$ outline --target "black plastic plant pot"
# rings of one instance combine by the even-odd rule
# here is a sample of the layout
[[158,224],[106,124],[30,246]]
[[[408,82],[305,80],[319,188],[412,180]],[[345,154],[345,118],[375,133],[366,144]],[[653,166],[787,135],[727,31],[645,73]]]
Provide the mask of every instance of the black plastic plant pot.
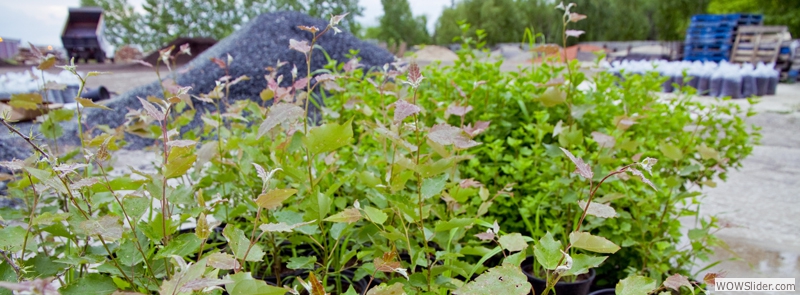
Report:
[[[590,269],[589,273],[578,276],[574,282],[565,282],[561,281],[555,284],[554,291],[550,294],[567,295],[588,295],[592,283],[596,275],[595,269]],[[541,295],[546,287],[546,282],[544,279],[537,277],[533,273],[533,259],[530,257],[523,262],[521,267],[523,272],[526,275],[534,290],[534,295]]]
[[99,86],[98,88],[86,91],[82,95],[83,98],[91,99],[93,101],[97,101],[106,100],[110,98],[110,94],[108,90],[103,86]]
[[589,293],[589,295],[615,295],[616,293],[615,289],[613,288],[605,288],[607,289],[602,289]]

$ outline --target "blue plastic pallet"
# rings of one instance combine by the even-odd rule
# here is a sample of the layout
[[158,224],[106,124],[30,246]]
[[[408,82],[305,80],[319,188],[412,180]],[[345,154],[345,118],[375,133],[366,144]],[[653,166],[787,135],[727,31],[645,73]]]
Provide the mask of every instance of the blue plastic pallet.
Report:
[[684,47],[684,52],[698,52],[702,51],[709,52],[729,51],[732,49],[732,45],[728,44],[686,44]]
[[759,14],[747,14],[738,13],[734,14],[700,14],[692,16],[691,20],[692,22],[699,21],[737,21],[741,20],[750,21],[759,21],[763,20],[763,15]]
[[683,60],[690,61],[710,61],[719,62],[724,60],[727,61],[729,57],[721,56],[716,56],[712,57],[708,56],[686,56]]
[[702,22],[691,22],[689,27],[690,29],[695,28],[728,28],[733,29],[740,24],[735,20],[726,20],[724,21]]

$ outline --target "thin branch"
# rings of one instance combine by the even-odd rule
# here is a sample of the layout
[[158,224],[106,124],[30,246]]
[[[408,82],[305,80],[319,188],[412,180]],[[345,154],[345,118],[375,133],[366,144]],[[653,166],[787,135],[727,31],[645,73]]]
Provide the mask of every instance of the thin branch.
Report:
[[15,128],[8,123],[5,119],[1,118],[0,119],[0,123],[1,123],[7,127],[10,131],[20,136],[21,137],[31,145],[35,150],[43,155],[50,160],[50,156],[35,144],[32,142],[31,138],[21,133]]

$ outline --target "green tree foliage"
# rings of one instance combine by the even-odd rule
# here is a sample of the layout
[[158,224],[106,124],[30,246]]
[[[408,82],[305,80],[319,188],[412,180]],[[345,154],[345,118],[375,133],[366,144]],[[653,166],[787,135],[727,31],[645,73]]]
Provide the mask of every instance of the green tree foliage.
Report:
[[487,34],[487,43],[492,44],[503,42],[517,42],[521,40],[524,30],[526,21],[524,15],[520,9],[521,1],[509,0],[465,0],[456,4],[455,7],[446,8],[437,22],[436,26],[435,41],[440,44],[447,44],[453,42],[453,38],[462,35],[457,21],[466,20],[471,24],[473,34],[475,29],[483,29]]
[[264,1],[264,7],[270,11],[275,11],[288,10],[304,12],[312,16],[327,19],[332,15],[340,15],[348,12],[347,16],[341,23],[341,27],[355,33],[359,32],[361,28],[359,24],[355,21],[355,17],[363,15],[363,7],[359,6],[358,0],[250,0],[253,1]]
[[327,19],[332,14],[350,13],[343,23],[343,27],[352,30],[358,30],[358,25],[352,18],[362,14],[363,8],[359,7],[357,0],[145,0],[142,4],[143,13],[136,12],[128,0],[81,0],[81,5],[101,7],[105,10],[107,33],[111,43],[118,46],[128,44],[140,45],[144,51],[154,50],[177,37],[208,37],[218,39],[223,39],[241,26],[262,13],[283,10],[292,10],[304,12],[310,15]]
[[384,10],[384,14],[380,17],[377,35],[377,39],[392,44],[399,44],[401,41],[411,45],[430,43],[431,38],[426,28],[427,20],[425,16],[414,17],[410,8],[408,0],[381,0]]
[[[582,30],[586,33],[579,39],[571,39],[572,42],[591,40],[596,41],[655,40],[678,40],[684,37],[691,15],[705,12],[709,0],[571,0],[566,2],[574,2],[576,6],[573,11],[587,15],[588,20],[575,24],[574,29]],[[461,35],[456,21],[466,20],[476,29],[484,29],[488,35],[487,40],[489,44],[504,42],[520,42],[525,28],[532,28],[535,32],[544,34],[547,42],[561,44],[561,11],[554,9],[555,4],[548,0],[465,0],[457,3],[454,7],[445,9],[437,23],[435,41],[440,44],[452,43],[452,38]]]
[[765,18],[765,24],[770,25],[783,25],[788,26],[793,36],[800,36],[800,1],[772,0],[712,0],[708,7],[708,11],[712,13],[757,13],[764,14]]
[[104,9],[104,19],[106,27],[106,36],[109,42],[118,46],[128,44],[136,44],[138,34],[134,34],[137,30],[137,23],[141,21],[141,16],[135,12],[133,7],[125,0],[81,0],[81,6],[86,7],[100,7]]

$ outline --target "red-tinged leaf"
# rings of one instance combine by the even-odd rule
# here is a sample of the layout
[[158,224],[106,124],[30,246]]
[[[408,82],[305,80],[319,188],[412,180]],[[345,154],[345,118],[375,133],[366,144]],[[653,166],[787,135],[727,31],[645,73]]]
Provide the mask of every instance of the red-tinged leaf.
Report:
[[[642,168],[643,169],[649,173],[647,174],[652,174],[652,168],[657,162],[657,160],[653,158],[647,157],[649,158],[646,158],[639,163]],[[639,160],[635,160],[633,161],[637,161]]]
[[565,32],[566,36],[571,37],[576,37],[576,38],[585,33],[584,31],[580,30],[566,30]]
[[274,78],[270,76],[265,76],[265,78],[267,81],[268,85],[268,89],[275,91],[278,87],[278,84]]
[[314,33],[319,32],[319,28],[318,28],[315,26],[308,26],[300,25],[296,27],[298,28],[298,29],[309,32],[313,34]]
[[377,271],[386,272],[394,272],[395,269],[402,267],[401,263],[399,261],[391,260],[385,260],[385,258],[380,257],[376,257],[373,262]]
[[723,278],[726,276],[726,272],[722,271],[721,271],[717,273],[708,273],[704,276],[703,280],[706,284],[710,285],[714,285],[717,278]]
[[490,123],[490,121],[476,121],[473,127],[471,123],[466,125],[463,129],[470,137],[474,137],[483,132],[489,127]]
[[186,43],[180,46],[180,53],[181,53],[192,56],[191,55],[191,47],[189,43]]
[[82,179],[72,184],[71,187],[73,189],[78,189],[91,186],[95,184],[99,181],[99,179],[94,177],[90,177],[92,178],[88,178]]
[[215,57],[212,57],[210,60],[214,63],[220,68],[222,69],[226,69],[227,68],[227,64],[222,60]]
[[362,218],[361,212],[355,208],[351,207],[343,210],[343,211],[325,218],[324,221],[337,222],[341,222],[352,223],[357,221]]
[[626,130],[636,123],[635,119],[622,115],[624,116],[618,116],[613,119],[613,122],[617,129],[624,130]]
[[458,91],[459,95],[463,98],[467,98],[467,96],[463,90],[454,82],[456,81],[451,80],[451,85]]
[[576,172],[582,176],[587,179],[592,179],[593,177],[593,172],[591,168],[588,164],[584,163],[582,159],[580,158],[576,158],[572,153],[567,150],[563,148],[560,148],[576,166]]
[[300,52],[306,54],[311,51],[311,47],[309,45],[307,41],[298,41],[294,39],[290,39],[290,41],[289,48]]
[[0,161],[0,167],[4,167],[12,171],[17,171],[23,169],[25,166],[25,162],[21,160],[15,159],[14,159],[10,161]]
[[394,114],[394,118],[393,123],[396,124],[400,124],[404,119],[417,113],[421,112],[421,108],[414,104],[409,103],[402,99],[398,99],[398,100],[389,106],[395,108]]
[[270,108],[267,118],[263,121],[258,130],[258,137],[261,137],[278,125],[286,122],[290,122],[302,118],[305,112],[303,109],[296,105],[287,103],[278,103]]
[[470,178],[469,179],[465,179],[463,180],[459,183],[459,187],[463,188],[467,188],[471,187],[475,188],[480,187],[482,186],[480,182],[473,180],[475,179]]
[[572,22],[577,22],[579,21],[587,18],[587,16],[585,15],[580,14],[576,13],[570,13],[569,17],[569,21]]
[[278,208],[282,206],[282,202],[284,201],[296,193],[297,193],[297,189],[274,189],[266,193],[262,194],[257,198],[255,202],[259,207],[270,210]]
[[445,117],[449,117],[451,115],[459,116],[460,117],[464,116],[473,109],[472,106],[459,106],[458,104],[454,103],[449,106],[448,107],[445,112]]
[[51,68],[55,65],[56,61],[56,60],[55,56],[51,55],[47,55],[49,56],[42,58],[42,59],[41,63],[37,66],[37,69],[42,70],[47,70]]
[[293,83],[293,87],[296,89],[305,89],[309,80],[309,78],[308,77],[304,77],[299,79],[298,79]]
[[166,118],[165,117],[164,113],[157,109],[154,105],[140,97],[137,97],[143,106],[144,109],[148,115],[149,116],[154,119],[158,121],[162,121]]
[[31,43],[29,42],[28,41],[31,52],[36,58],[40,59],[44,57],[40,50],[39,49]]
[[642,172],[632,167],[628,168],[628,170],[631,174],[632,174],[640,177],[642,181],[650,186],[655,190],[658,191],[658,190],[652,182],[644,176]]
[[592,136],[594,141],[597,142],[601,149],[602,148],[613,148],[617,140],[613,137],[600,132],[595,131],[591,133]]
[[337,15],[332,15],[330,21],[330,25],[333,26],[337,25],[350,13],[343,13],[345,14]]
[[239,269],[240,265],[239,261],[231,255],[226,253],[213,253],[207,257],[207,262],[209,266],[220,269],[225,269],[229,270],[234,269]]
[[424,78],[421,74],[420,68],[419,67],[416,63],[412,62],[408,69],[408,73],[407,77],[408,81],[406,83],[410,84],[413,88],[418,88],[421,82]]
[[194,146],[198,143],[196,141],[192,140],[172,140],[167,143],[168,146],[173,147],[185,147]]
[[474,141],[469,137],[466,134],[462,129],[444,123],[442,124],[438,124],[431,128],[427,136],[432,141],[442,145],[454,145],[460,149],[465,149],[479,145],[480,143]]
[[356,69],[361,66],[357,58],[352,58],[343,66],[343,70],[346,72],[350,72],[355,70]]
[[487,229],[487,231],[477,234],[474,236],[476,237],[483,241],[489,241],[494,239],[495,238],[495,234],[491,229]]
[[315,272],[310,272],[309,275],[308,280],[311,287],[310,293],[312,293],[309,295],[327,295],[322,284],[321,283],[316,277],[314,273]]
[[324,74],[318,75],[314,77],[317,83],[319,83],[327,81],[333,81],[337,78],[335,76],[325,73],[327,74]]
[[54,171],[64,174],[68,173],[72,173],[79,169],[87,167],[89,165],[83,164],[78,164],[75,163],[71,164],[61,164],[53,168]]
[[200,278],[198,279],[192,280],[185,283],[179,290],[182,294],[184,292],[189,293],[193,291],[197,291],[202,290],[208,287],[211,287],[226,284],[234,283],[234,280],[228,280],[212,278]]
[[693,291],[693,287],[692,285],[687,278],[688,277],[678,274],[674,274],[670,276],[663,282],[664,286],[670,289],[672,289],[676,291],[680,291],[679,290],[682,285],[686,287]]
[[148,62],[141,60],[136,59],[138,60],[133,60],[134,63],[137,63],[144,66],[151,68],[153,68],[153,65]]
[[601,203],[593,202],[589,204],[588,209],[586,207],[587,202],[582,200],[577,202],[581,210],[586,210],[587,214],[603,218],[611,218],[616,217],[616,212],[613,208],[606,204]]

